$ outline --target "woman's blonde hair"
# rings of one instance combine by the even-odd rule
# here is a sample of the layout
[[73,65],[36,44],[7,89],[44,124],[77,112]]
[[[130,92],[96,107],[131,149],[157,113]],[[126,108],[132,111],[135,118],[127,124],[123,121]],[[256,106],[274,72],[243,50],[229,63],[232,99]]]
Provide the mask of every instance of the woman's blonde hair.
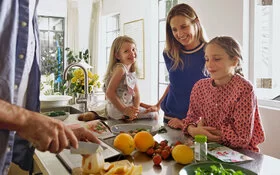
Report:
[[239,58],[238,59],[238,63],[236,67],[235,68],[235,73],[240,75],[243,76],[244,76],[242,69],[241,62],[242,60],[243,62],[241,47],[239,43],[234,39],[232,37],[226,36],[220,36],[212,39],[210,41],[205,47],[205,49],[208,45],[213,44],[215,44],[219,46],[225,50],[225,51],[229,56],[232,60],[235,57]]
[[[110,76],[113,70],[115,65],[120,62],[118,58],[116,58],[116,56],[119,52],[121,48],[124,43],[131,43],[135,45],[136,47],[136,42],[131,37],[124,35],[125,36],[120,36],[116,38],[115,39],[112,44],[110,52],[109,61],[109,62],[106,73],[104,78],[104,82],[106,83]],[[131,72],[135,72],[136,70],[136,63],[133,63],[129,71]]]
[[200,23],[199,19],[196,13],[192,7],[186,4],[182,3],[177,5],[172,8],[168,14],[166,22],[166,44],[164,52],[168,53],[167,54],[174,62],[171,69],[176,69],[180,66],[182,69],[184,66],[183,60],[180,58],[181,48],[182,46],[176,39],[173,35],[172,30],[170,24],[171,19],[176,16],[183,16],[187,18],[191,21],[194,26],[197,33],[196,34],[196,39],[202,43],[206,43],[207,39],[206,34],[203,27]]

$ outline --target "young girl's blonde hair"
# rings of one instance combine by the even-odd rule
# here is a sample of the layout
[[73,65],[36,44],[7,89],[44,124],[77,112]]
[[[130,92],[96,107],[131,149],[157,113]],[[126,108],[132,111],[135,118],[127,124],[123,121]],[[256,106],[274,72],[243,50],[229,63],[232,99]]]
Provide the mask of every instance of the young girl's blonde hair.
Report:
[[[110,52],[109,61],[109,62],[106,73],[104,78],[104,82],[106,83],[110,76],[112,72],[115,65],[120,62],[118,58],[116,58],[116,56],[119,52],[121,48],[124,43],[131,43],[135,45],[136,47],[136,42],[132,38],[125,35],[124,36],[120,36],[116,38],[115,39],[112,44]],[[136,70],[136,63],[133,63],[129,71],[131,72],[135,72]]]
[[166,44],[164,52],[168,53],[167,54],[174,62],[171,69],[176,69],[180,66],[182,68],[184,67],[184,63],[180,57],[181,49],[182,46],[176,39],[173,35],[172,30],[170,24],[171,19],[176,16],[183,16],[187,18],[191,21],[195,28],[196,34],[196,39],[202,43],[206,43],[207,39],[206,34],[203,27],[200,23],[199,19],[196,13],[192,7],[186,4],[182,3],[177,5],[172,8],[168,14],[166,22]]
[[238,59],[238,63],[236,67],[235,68],[235,73],[240,75],[244,77],[243,70],[242,71],[241,61],[243,61],[242,54],[241,46],[240,45],[236,40],[231,37],[227,36],[219,36],[214,38],[209,41],[205,47],[206,49],[207,45],[214,44],[218,45],[219,46],[225,50],[225,51],[229,56],[232,60],[235,57],[239,58]]

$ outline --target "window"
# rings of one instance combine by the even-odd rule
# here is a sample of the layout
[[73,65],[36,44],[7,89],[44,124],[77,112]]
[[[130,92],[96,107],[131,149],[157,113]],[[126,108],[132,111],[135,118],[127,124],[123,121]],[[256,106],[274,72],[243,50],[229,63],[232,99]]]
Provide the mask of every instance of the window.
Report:
[[120,15],[118,14],[116,15],[107,17],[106,22],[106,65],[108,64],[109,60],[110,51],[112,43],[115,38],[119,36],[120,32],[120,28],[119,21]]
[[169,11],[172,7],[178,3],[178,1],[176,0],[159,0],[158,3],[159,14],[158,21],[158,32],[159,36],[158,45],[158,53],[159,57],[158,66],[158,91],[158,100],[162,96],[165,90],[169,83],[169,77],[168,72],[165,65],[164,59],[162,54],[165,47],[166,33],[166,18]]
[[[280,1],[270,0],[254,0],[253,9],[253,20],[254,24],[253,29],[254,33],[253,38],[254,42],[253,47],[253,57],[252,55],[253,64],[250,66],[253,66],[253,80],[256,90],[257,95],[260,100],[261,104],[269,101],[273,103],[280,101],[280,71],[279,67],[280,63],[279,53],[280,33],[279,34],[280,28],[279,18],[280,16]],[[280,107],[280,104],[278,103],[277,107]]]
[[[64,18],[58,17],[39,16],[38,19],[39,29],[40,35],[41,57],[41,71],[42,75],[48,76],[53,73],[54,73],[52,82],[53,80],[52,88],[55,88],[51,91],[58,92],[62,92],[62,77],[64,66],[63,68],[64,58]],[[54,92],[50,92],[48,93],[52,93]]]

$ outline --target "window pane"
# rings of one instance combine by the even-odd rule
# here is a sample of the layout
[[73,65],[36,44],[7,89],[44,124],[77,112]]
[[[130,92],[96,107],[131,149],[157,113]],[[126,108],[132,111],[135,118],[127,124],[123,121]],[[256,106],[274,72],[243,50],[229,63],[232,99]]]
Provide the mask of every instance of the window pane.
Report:
[[118,36],[118,32],[108,32],[106,36],[106,42],[108,47],[110,47],[111,46],[114,39]]
[[158,53],[160,60],[159,58],[159,62],[164,62],[163,53],[163,52],[165,45],[165,41],[161,42],[159,44],[159,55]]
[[111,31],[119,29],[119,15],[115,15],[115,16],[108,17],[107,20],[106,31]]
[[110,52],[111,47],[106,47],[106,64],[107,66],[109,62]]
[[49,28],[50,26],[49,30],[63,31],[63,19],[59,18],[50,18],[49,22],[50,22]]
[[280,14],[276,9],[280,9],[280,4],[274,3],[273,1],[273,5],[269,5],[257,4],[257,1],[255,1],[255,10],[254,45],[254,81],[258,98],[263,99],[272,99],[279,95],[280,95],[280,70],[277,65],[280,65],[279,53],[279,49],[278,46],[280,41],[280,37],[279,33],[280,25],[278,21]]
[[169,78],[168,71],[167,71],[165,63],[159,63],[159,83],[168,83],[169,82]]
[[159,1],[159,19],[161,19],[165,18],[166,14],[165,4],[165,0],[161,0],[163,1]]
[[45,86],[44,82],[42,85],[43,89],[42,88],[42,93],[46,95],[49,95],[55,92],[63,93],[63,87],[62,89],[63,84],[61,82],[61,77],[64,67],[63,68],[64,58],[64,18],[54,17],[45,17],[39,16],[38,19],[40,37],[41,57],[41,70],[42,76],[47,75],[53,74],[54,80],[53,85],[54,89],[52,91],[48,91],[45,87]]
[[159,24],[159,41],[165,41],[166,37],[166,21],[160,21]]
[[164,93],[168,85],[169,84],[160,84],[159,87],[159,97],[161,97]]
[[48,28],[48,18],[44,17],[38,17],[39,30],[48,30],[49,26]]

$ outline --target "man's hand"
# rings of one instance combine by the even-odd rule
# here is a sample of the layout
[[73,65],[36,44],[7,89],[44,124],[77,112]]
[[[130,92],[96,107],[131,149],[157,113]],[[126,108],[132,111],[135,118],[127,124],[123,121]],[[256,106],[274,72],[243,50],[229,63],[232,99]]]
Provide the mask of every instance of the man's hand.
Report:
[[26,112],[21,115],[26,115],[25,118],[26,118],[23,123],[21,127],[17,129],[17,133],[22,137],[26,139],[32,143],[36,149],[40,150],[41,151],[49,151],[52,153],[59,153],[65,148],[69,146],[69,144],[76,148],[78,147],[78,141],[74,133],[71,129],[67,127],[60,121],[35,112],[25,111]]
[[79,141],[85,141],[92,142],[100,144],[100,140],[94,135],[92,131],[82,126],[81,127],[75,128],[72,129],[72,130]]

